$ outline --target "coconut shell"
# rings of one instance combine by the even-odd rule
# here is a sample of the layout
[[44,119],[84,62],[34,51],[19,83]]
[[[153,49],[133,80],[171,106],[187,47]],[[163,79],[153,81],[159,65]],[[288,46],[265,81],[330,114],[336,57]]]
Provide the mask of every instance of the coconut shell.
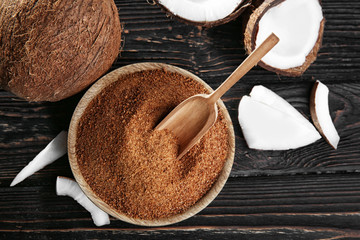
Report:
[[313,86],[310,96],[310,111],[312,120],[315,126],[320,133],[331,147],[336,150],[337,148],[338,140],[339,142],[340,138],[338,135],[339,138],[335,145],[334,142],[335,141],[331,141],[326,133],[326,129],[323,129],[323,128],[318,118],[318,115],[316,109],[316,93],[318,89],[320,82],[318,81],[316,81]]
[[243,13],[247,7],[251,6],[251,4],[252,0],[245,0],[241,3],[238,6],[232,13],[225,17],[225,18],[214,21],[193,21],[186,19],[183,18],[173,13],[163,5],[158,1],[160,0],[153,0],[155,4],[156,4],[161,7],[164,12],[170,17],[189,25],[199,26],[207,28],[209,28],[221,25],[229,22],[234,20],[240,16]]
[[76,94],[91,84],[108,70],[118,55],[121,42],[121,28],[118,11],[113,0],[76,0],[72,1],[60,0],[13,0],[0,2],[0,84],[2,88],[12,92],[18,96],[29,101],[57,101]]
[[[244,34],[244,43],[247,54],[249,54],[255,49],[256,45],[256,35],[257,37],[259,23],[263,15],[270,9],[276,6],[286,0],[266,0],[259,4],[250,16],[247,22]],[[323,33],[324,31],[325,19],[323,18],[320,24],[319,34],[316,42],[313,48],[307,56],[304,63],[300,66],[292,68],[284,69],[278,69],[268,65],[261,61],[257,64],[267,70],[275,72],[278,74],[286,76],[291,76],[293,77],[302,75],[316,59],[322,43]],[[321,1],[318,2],[321,4]]]
[[[319,83],[320,82],[316,81],[313,86],[312,91],[311,89],[310,100],[310,111],[312,120],[315,126],[319,131],[321,134],[321,135],[325,136],[325,135],[323,131],[321,126],[317,117],[317,115],[315,107],[315,99],[316,93]],[[330,143],[326,137],[325,138],[325,139],[330,145]]]

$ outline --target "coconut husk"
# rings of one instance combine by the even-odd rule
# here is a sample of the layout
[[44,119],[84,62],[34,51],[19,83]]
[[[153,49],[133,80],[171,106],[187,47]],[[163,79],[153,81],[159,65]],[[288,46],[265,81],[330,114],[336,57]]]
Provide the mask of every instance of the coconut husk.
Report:
[[0,6],[0,83],[1,87],[12,92],[18,96],[29,101],[56,101],[66,98],[79,92],[91,84],[108,70],[118,55],[121,41],[121,29],[118,12],[113,0],[76,0],[72,1],[60,0],[13,0],[11,1],[1,1]]
[[[286,0],[266,0],[264,1],[257,1],[257,6],[250,15],[245,28],[244,35],[244,44],[247,54],[249,54],[255,49],[256,45],[256,35],[257,37],[259,23],[262,17],[270,8],[275,7],[281,3]],[[292,68],[284,69],[279,69],[268,65],[261,61],[257,64],[267,70],[275,72],[280,75],[296,77],[294,76],[301,76],[317,58],[317,54],[321,47],[325,23],[324,17],[320,24],[319,34],[316,42],[313,48],[307,56],[305,62],[300,66]],[[321,4],[321,1],[318,2]]]

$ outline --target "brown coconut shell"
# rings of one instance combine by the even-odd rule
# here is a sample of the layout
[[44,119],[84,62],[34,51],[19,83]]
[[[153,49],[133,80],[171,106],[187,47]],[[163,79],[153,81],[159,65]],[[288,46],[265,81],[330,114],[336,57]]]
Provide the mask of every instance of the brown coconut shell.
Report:
[[168,16],[181,22],[190,25],[198,26],[202,27],[209,28],[221,25],[229,22],[234,20],[240,16],[246,9],[247,7],[251,6],[251,4],[252,0],[245,0],[238,5],[237,8],[235,8],[233,12],[227,16],[225,18],[214,21],[193,21],[186,19],[183,18],[175,14],[159,2],[159,0],[153,0],[155,4],[156,4],[162,8],[162,9],[167,15]]
[[121,42],[121,29],[118,12],[113,0],[76,0],[72,1],[62,0],[13,0],[0,2],[0,86],[16,95],[29,101],[57,101],[76,94],[91,84],[108,70],[118,55]]
[[[248,20],[245,28],[244,37],[244,44],[247,54],[249,54],[255,49],[256,45],[256,38],[259,28],[259,23],[263,15],[270,9],[276,6],[286,0],[266,0],[257,6],[250,16]],[[321,47],[325,23],[325,18],[323,18],[320,24],[319,34],[316,42],[313,48],[307,56],[305,62],[300,66],[292,68],[284,69],[279,69],[268,65],[261,61],[257,64],[267,70],[275,72],[280,75],[296,77],[297,76],[301,76],[317,58],[317,55]],[[318,2],[321,4],[321,1]]]
[[[315,105],[315,99],[316,93],[319,83],[320,82],[316,81],[313,86],[312,91],[311,89],[310,100],[310,111],[312,120],[315,126],[321,134],[323,136],[325,136],[324,132],[322,129],[322,128],[317,117],[317,115]],[[326,137],[325,138],[325,139],[330,145],[330,143]]]

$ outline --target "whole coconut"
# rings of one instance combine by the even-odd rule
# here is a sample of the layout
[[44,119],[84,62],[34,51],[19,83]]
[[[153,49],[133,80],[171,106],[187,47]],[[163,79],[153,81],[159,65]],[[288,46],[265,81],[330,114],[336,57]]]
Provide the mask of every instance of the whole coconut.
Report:
[[79,92],[95,81],[109,69],[119,53],[121,41],[121,27],[118,12],[113,0],[0,0],[0,86],[5,89],[29,101],[56,101],[66,98]]

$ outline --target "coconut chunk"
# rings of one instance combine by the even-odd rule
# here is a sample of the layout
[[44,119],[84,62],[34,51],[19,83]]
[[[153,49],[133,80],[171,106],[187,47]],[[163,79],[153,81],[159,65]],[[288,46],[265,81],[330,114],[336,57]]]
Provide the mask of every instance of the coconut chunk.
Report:
[[321,6],[319,0],[265,0],[254,12],[250,17],[245,33],[245,44],[248,52],[250,52],[263,42],[266,37],[272,32],[278,36],[281,40],[267,55],[263,57],[259,65],[267,69],[283,75],[298,76],[302,74],[311,64],[316,58],[321,44],[324,25],[324,20]]
[[307,119],[287,101],[269,89],[261,85],[258,85],[253,87],[252,91],[250,93],[251,98],[257,101],[261,102],[274,108],[280,111],[285,112],[291,116],[302,124],[307,128],[319,139],[321,138],[320,134],[316,131],[315,127],[311,124],[309,120]]
[[288,114],[271,107],[263,103],[257,101],[245,95],[240,102],[239,109],[239,122],[246,141],[249,147],[250,148],[262,150],[285,150],[298,148],[312,143],[319,139],[318,137],[318,133],[310,130],[295,118]]
[[98,226],[102,226],[108,224],[110,224],[109,215],[105,212],[96,206],[93,202],[89,200],[85,194],[83,192],[78,184],[74,180],[64,177],[59,176],[57,177],[56,186],[56,192],[58,196],[67,196],[71,197],[75,200],[88,211],[91,215],[95,225]]
[[330,115],[328,99],[329,91],[328,87],[319,81],[316,81],[312,90],[310,101],[310,108],[311,116],[315,125],[319,131],[330,145],[336,150],[338,145],[340,138],[332,120]]
[[239,122],[244,136],[249,148],[264,150],[285,150],[299,148],[310,144],[321,138],[321,136],[307,119],[285,100],[270,90],[260,85],[254,87],[249,96],[243,96],[239,105]]
[[41,152],[20,171],[11,183],[10,186],[14,186],[41,169],[57,160],[67,153],[67,131],[61,131]]
[[198,25],[210,26],[217,25],[227,22],[234,19],[249,5],[248,0],[228,0],[224,1],[214,0],[157,0],[156,2],[162,7],[171,15],[176,17],[181,20],[187,23]]

